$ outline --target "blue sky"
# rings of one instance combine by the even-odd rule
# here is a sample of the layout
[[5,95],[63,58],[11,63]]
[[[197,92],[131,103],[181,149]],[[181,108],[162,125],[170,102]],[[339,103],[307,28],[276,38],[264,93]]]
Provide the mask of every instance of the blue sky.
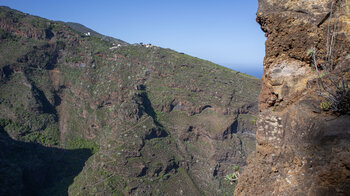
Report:
[[144,42],[171,49],[214,62],[227,67],[256,76],[260,77],[262,73],[265,37],[259,26],[255,21],[258,0],[247,0],[243,1],[233,0],[116,0],[101,0],[97,1],[89,0],[62,0],[58,1],[48,0],[0,0],[0,4],[31,14],[54,20],[78,22],[100,33],[114,37],[132,43]]

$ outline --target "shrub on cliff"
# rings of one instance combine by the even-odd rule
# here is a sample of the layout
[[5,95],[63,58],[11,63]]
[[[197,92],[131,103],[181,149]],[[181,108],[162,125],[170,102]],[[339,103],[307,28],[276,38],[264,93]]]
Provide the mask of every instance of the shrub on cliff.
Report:
[[236,165],[234,166],[233,167],[233,173],[229,174],[225,176],[225,180],[229,181],[231,184],[237,182],[239,177],[239,171],[238,173],[239,169],[239,167],[240,166]]
[[[347,82],[346,74],[339,72],[335,74],[335,69],[339,64],[343,63],[348,63],[348,54],[346,53],[344,57],[344,52],[340,49],[336,50],[335,44],[337,35],[339,34],[338,29],[338,20],[339,16],[333,13],[333,4],[332,4],[329,17],[328,22],[326,46],[326,54],[318,54],[317,49],[313,47],[307,50],[307,55],[311,57],[312,65],[317,73],[318,96],[319,95],[326,99],[320,105],[321,109],[328,111],[329,110],[336,112],[348,114],[350,113],[350,89]],[[336,55],[335,53],[340,53]]]

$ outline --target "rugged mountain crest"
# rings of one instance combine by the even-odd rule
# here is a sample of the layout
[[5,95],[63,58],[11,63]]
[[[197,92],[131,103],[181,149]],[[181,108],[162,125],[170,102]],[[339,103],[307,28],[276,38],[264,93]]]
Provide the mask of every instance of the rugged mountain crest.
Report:
[[98,35],[88,34],[78,29],[73,30],[64,23],[52,21],[22,13],[2,6],[0,12],[0,137],[0,194],[9,195],[31,194],[36,195],[126,195],[201,195],[220,195],[233,192],[235,186],[224,180],[225,175],[231,173],[233,164],[244,165],[246,157],[255,147],[255,115],[257,111],[257,100],[260,83],[258,79],[230,70],[209,62],[170,50],[150,45],[130,44],[123,43],[119,45]]
[[239,180],[235,195],[350,195],[350,122],[349,111],[350,95],[349,91],[350,71],[350,44],[349,33],[350,5],[347,0],[303,0],[291,1],[259,0],[259,8],[257,14],[257,20],[260,24],[267,37],[263,82],[259,105],[261,112],[258,118],[257,143],[257,150],[248,160],[248,164]]

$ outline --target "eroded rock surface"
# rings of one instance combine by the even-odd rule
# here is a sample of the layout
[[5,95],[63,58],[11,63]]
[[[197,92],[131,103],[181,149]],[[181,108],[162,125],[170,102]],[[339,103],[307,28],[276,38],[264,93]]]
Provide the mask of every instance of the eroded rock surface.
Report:
[[[350,5],[348,1],[314,0],[300,0],[294,1],[278,0],[259,0],[259,8],[257,14],[257,19],[266,35],[266,54],[264,62],[264,74],[259,106],[261,111],[258,119],[257,142],[256,152],[248,160],[248,166],[244,169],[234,194],[237,195],[350,195],[350,119],[347,106],[349,99],[349,92],[341,99],[338,109],[325,108],[321,103],[326,103],[331,93],[337,94],[341,92],[335,90],[340,84],[329,84],[329,78],[343,78],[336,81],[349,82],[349,72],[350,66],[349,56],[350,50],[349,27]],[[326,85],[325,90],[317,86],[321,79]],[[344,85],[346,87],[344,92],[348,92],[348,86]],[[321,73],[319,76],[317,70]]]

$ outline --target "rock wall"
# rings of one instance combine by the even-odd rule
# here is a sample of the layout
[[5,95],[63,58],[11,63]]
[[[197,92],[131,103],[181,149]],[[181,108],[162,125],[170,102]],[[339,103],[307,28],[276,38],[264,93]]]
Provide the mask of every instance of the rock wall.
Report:
[[259,0],[259,6],[257,14],[257,21],[266,35],[266,55],[264,61],[264,75],[262,79],[263,83],[259,104],[260,114],[258,119],[257,144],[256,152],[248,158],[248,166],[244,168],[234,195],[350,195],[350,141],[349,90],[348,86],[350,71],[350,10],[349,12],[350,2],[346,0]]

